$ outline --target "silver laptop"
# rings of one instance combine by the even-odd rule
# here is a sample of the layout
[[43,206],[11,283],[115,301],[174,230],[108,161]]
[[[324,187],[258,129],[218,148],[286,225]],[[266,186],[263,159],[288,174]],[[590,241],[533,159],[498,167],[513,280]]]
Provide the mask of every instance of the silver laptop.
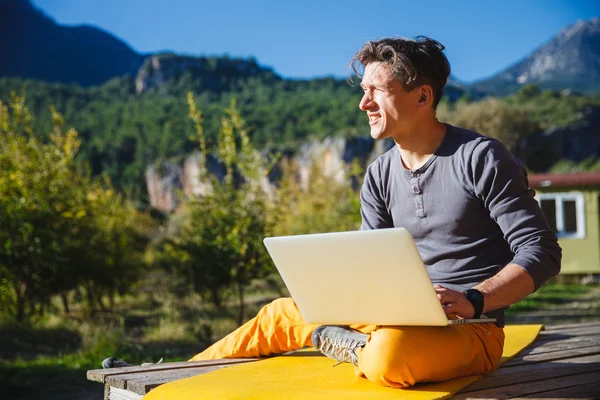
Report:
[[410,233],[404,228],[275,237],[264,238],[264,243],[303,317],[307,323],[345,325],[358,324],[432,326],[443,326],[459,323],[484,323],[497,321],[492,318],[449,320],[444,312]]

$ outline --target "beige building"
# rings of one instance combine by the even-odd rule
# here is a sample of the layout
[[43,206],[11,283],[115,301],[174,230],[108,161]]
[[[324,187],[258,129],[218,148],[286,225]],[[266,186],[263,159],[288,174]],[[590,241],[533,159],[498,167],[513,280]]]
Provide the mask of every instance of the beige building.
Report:
[[600,173],[591,172],[583,173],[561,174],[533,174],[529,176],[530,187],[536,189],[536,197],[552,228],[556,231],[563,254],[561,274],[600,274],[600,215],[599,211],[600,195]]

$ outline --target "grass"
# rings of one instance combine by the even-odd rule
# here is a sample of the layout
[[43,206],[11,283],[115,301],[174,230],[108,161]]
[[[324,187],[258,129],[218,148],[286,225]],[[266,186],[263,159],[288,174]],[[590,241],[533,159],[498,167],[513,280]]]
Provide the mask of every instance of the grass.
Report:
[[[89,325],[83,326],[80,331],[66,328],[28,327],[9,326],[0,327],[0,335],[3,339],[0,366],[0,381],[4,390],[16,398],[32,399],[42,393],[49,399],[68,398],[86,398],[81,393],[92,393],[98,389],[85,379],[85,370],[97,368],[103,358],[102,353],[107,350],[122,351],[134,355],[137,349],[127,343],[119,330],[104,330],[97,328],[89,328]],[[100,396],[103,390],[99,390]]]
[[[152,282],[144,282],[129,295],[117,298],[113,309],[90,316],[86,309],[76,304],[72,305],[70,315],[65,315],[62,311],[60,301],[54,300],[47,315],[34,323],[21,326],[0,322],[0,384],[2,395],[9,394],[9,398],[36,399],[43,393],[46,400],[65,399],[101,399],[103,395],[103,385],[86,380],[86,370],[101,368],[101,361],[108,356],[116,356],[133,364],[145,362],[155,362],[162,358],[165,362],[186,360],[237,327],[238,306],[233,298],[229,298],[223,309],[217,309],[206,303],[197,295],[175,294],[171,288],[164,284],[164,277],[160,277]],[[254,316],[261,306],[287,292],[271,280],[254,283],[247,292],[246,317]]]
[[0,382],[2,382],[3,394],[9,398],[26,400],[33,399],[39,399],[42,392],[47,399],[101,399],[103,395],[103,386],[86,380],[84,372],[92,366],[81,362],[77,356],[73,356],[69,359],[44,356],[32,361],[15,360],[10,362],[0,361]]
[[[592,291],[597,285],[583,285],[576,283],[550,283],[545,285],[539,290],[530,295],[524,300],[512,306],[507,310],[507,314],[511,315],[526,311],[543,310],[556,309],[563,305],[569,304],[583,297]],[[600,298],[597,302],[600,303]]]

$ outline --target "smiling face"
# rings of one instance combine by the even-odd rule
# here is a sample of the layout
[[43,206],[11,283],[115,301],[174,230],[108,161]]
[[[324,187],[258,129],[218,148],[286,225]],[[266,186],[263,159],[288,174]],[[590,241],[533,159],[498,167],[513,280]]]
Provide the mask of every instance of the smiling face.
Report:
[[366,65],[361,85],[364,93],[359,105],[360,109],[367,113],[371,130],[371,136],[375,139],[393,138],[398,142],[411,133],[416,123],[420,95],[418,87],[408,93],[404,88],[401,82],[393,77],[387,64],[379,62],[373,62]]

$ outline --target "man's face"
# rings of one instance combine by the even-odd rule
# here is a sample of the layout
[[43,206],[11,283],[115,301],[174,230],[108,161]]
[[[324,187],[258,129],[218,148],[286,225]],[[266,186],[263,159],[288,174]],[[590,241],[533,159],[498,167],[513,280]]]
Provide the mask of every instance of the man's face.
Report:
[[407,93],[401,83],[392,76],[389,65],[379,62],[372,62],[366,66],[361,84],[364,94],[359,105],[360,109],[367,113],[371,130],[371,136],[375,139],[382,139],[390,137],[400,140],[407,134],[411,132],[415,120],[419,95],[417,89]]

